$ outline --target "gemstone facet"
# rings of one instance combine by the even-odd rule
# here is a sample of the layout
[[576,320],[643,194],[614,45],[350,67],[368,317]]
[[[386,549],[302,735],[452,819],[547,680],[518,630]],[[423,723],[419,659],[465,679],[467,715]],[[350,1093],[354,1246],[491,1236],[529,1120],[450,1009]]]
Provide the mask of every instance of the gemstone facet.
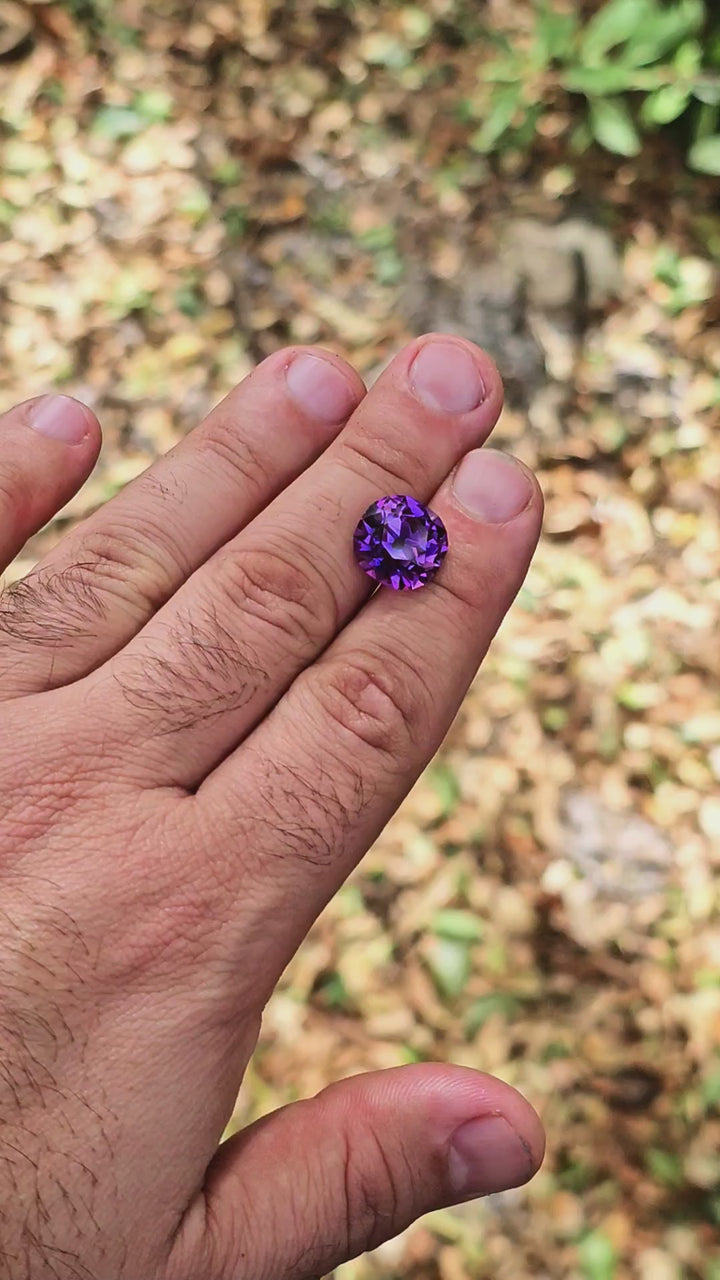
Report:
[[448,550],[447,532],[441,519],[417,500],[408,495],[394,495],[381,498],[370,506],[359,521],[354,534],[354,549],[357,562],[366,574],[381,584],[396,590],[414,590],[423,586],[435,576]]

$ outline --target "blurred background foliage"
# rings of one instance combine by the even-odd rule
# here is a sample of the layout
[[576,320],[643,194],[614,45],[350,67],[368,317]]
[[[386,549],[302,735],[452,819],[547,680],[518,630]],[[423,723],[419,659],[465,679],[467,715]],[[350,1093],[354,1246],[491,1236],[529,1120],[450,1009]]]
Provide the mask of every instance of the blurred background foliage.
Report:
[[675,124],[674,134],[686,144],[688,165],[699,172],[720,175],[720,20],[702,0],[678,0],[670,5],[662,0],[609,0],[584,21],[578,7],[562,7],[540,0],[523,41],[502,30],[494,37],[500,51],[482,70],[479,95],[462,102],[464,112],[483,121],[470,143],[485,152],[506,147],[530,147],[545,117],[556,102],[565,100],[573,113],[573,129],[568,141],[570,152],[582,153],[595,141],[615,155],[636,156],[641,151],[643,135]]
[[295,959],[267,1011],[262,1038],[231,1127],[348,1072],[434,1058],[490,1069],[523,1089],[543,1113],[550,1135],[547,1163],[529,1189],[433,1216],[393,1243],[342,1270],[342,1280],[631,1280],[720,1280],[720,438],[718,16],[712,0],[485,0],[430,0],[426,3],[260,0],[0,0],[0,390],[4,406],[53,386],[73,391],[99,412],[107,444],[95,477],[10,571],[17,577],[72,523],[107,499],[198,420],[258,359],[287,342],[320,342],[351,358],[370,381],[410,335],[436,326],[467,335],[490,349],[506,378],[507,404],[495,441],[537,469],[548,501],[545,536],[526,584],[440,755]]

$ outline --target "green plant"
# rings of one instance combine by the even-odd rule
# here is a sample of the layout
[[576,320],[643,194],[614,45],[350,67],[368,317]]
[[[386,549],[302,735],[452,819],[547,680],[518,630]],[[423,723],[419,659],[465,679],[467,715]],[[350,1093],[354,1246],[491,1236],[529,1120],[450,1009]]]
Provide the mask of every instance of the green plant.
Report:
[[677,315],[689,308],[701,305],[713,297],[715,285],[712,266],[701,259],[691,257],[683,258],[670,245],[662,245],[658,251],[654,265],[654,277],[665,285],[668,291],[665,307],[670,314]]
[[113,141],[124,140],[133,137],[153,124],[166,121],[172,115],[173,103],[169,95],[159,90],[138,91],[134,96],[132,105],[122,105],[104,104],[97,109],[92,124],[91,132],[96,135],[107,138]]
[[663,1150],[659,1148],[649,1148],[646,1154],[646,1167],[653,1178],[660,1183],[675,1190],[682,1185],[684,1180],[684,1173],[681,1159],[676,1153]]
[[565,95],[584,99],[586,110],[574,133],[574,148],[582,149],[593,139],[610,152],[627,157],[640,153],[642,133],[656,130],[683,117],[688,127],[688,165],[700,173],[720,174],[720,32],[711,29],[711,0],[607,0],[588,22],[582,22],[574,11],[559,11],[554,0],[537,0],[532,36],[528,44],[519,48],[504,36],[498,37],[498,54],[480,70],[484,91],[461,106],[464,114],[484,119],[471,141],[475,148],[486,153],[507,147],[524,149],[531,144],[543,116]]
[[202,284],[196,272],[190,272],[177,288],[174,297],[175,304],[182,314],[192,319],[196,319],[206,310],[207,306],[202,290]]
[[108,37],[119,44],[130,45],[137,44],[139,37],[139,31],[121,20],[116,11],[116,0],[60,0],[61,7],[65,9],[93,42]]
[[616,1272],[616,1265],[617,1257],[615,1248],[609,1238],[600,1229],[587,1234],[580,1243],[578,1248],[579,1258],[583,1276],[587,1280],[614,1280]]

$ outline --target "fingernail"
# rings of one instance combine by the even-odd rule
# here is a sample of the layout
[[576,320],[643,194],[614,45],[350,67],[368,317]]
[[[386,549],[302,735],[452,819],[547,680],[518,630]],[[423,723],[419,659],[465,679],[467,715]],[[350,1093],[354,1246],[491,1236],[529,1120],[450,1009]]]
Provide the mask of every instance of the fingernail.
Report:
[[294,400],[308,414],[329,423],[338,423],[347,418],[357,404],[357,397],[347,379],[333,363],[318,356],[305,353],[298,356],[288,367],[286,375],[287,386]]
[[476,408],[485,399],[486,391],[476,363],[469,351],[459,344],[443,341],[430,341],[422,346],[410,369],[410,380],[412,388],[420,400],[430,408],[456,414],[466,413]]
[[29,424],[39,433],[71,445],[79,444],[88,436],[90,427],[89,420],[83,407],[78,401],[63,395],[48,395],[37,402],[30,411]]
[[471,1120],[459,1128],[452,1136],[449,1159],[449,1171],[453,1187],[458,1194],[467,1196],[489,1194],[506,1190],[524,1184],[532,1175],[534,1164],[529,1148],[524,1145],[516,1132],[502,1116],[491,1116]]
[[453,480],[453,489],[456,498],[473,517],[488,523],[503,523],[512,519],[527,507],[532,495],[532,485],[529,476],[515,460],[501,453],[488,449],[480,449],[468,453],[461,462]]

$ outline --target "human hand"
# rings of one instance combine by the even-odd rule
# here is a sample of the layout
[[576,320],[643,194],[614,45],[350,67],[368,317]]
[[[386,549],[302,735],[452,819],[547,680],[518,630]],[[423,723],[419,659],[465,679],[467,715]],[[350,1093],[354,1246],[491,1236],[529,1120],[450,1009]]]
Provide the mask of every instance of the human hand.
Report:
[[[357,1077],[264,1119],[216,1150],[258,1035],[263,1005],[309,926],[375,838],[439,744],[527,568],[541,523],[539,487],[520,465],[477,450],[497,420],[503,392],[490,360],[466,342],[429,336],[402,350],[370,392],[338,357],[294,348],[271,356],[179,446],[63,540],[25,581],[7,591],[0,604],[0,842],[2,1006],[0,1077],[0,1274],[12,1280],[228,1280],[314,1277],[391,1237],[427,1210],[526,1182],[542,1160],[543,1132],[530,1106],[512,1088],[470,1069],[428,1064]],[[0,552],[4,565],[78,487],[95,461],[101,436],[94,415],[66,397],[51,397],[12,409],[0,423]],[[370,502],[395,491],[428,500],[447,525],[451,549],[436,581],[418,593],[376,592],[352,560],[352,529]]]

